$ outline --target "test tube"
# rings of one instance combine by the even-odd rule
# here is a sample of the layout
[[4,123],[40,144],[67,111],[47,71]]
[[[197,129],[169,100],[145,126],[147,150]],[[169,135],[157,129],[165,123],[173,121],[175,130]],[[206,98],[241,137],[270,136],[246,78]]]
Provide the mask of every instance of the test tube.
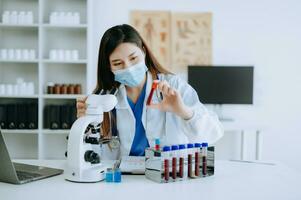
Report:
[[185,159],[187,156],[185,144],[180,144],[179,147],[179,172],[178,176],[181,178],[186,178],[187,176],[187,168],[184,168],[185,163]]
[[207,153],[208,143],[202,143],[202,172],[203,176],[206,176],[207,174]]
[[177,153],[179,148],[178,145],[172,145],[172,178],[175,180],[177,177],[177,156],[178,158]]
[[158,151],[160,150],[160,139],[158,138],[156,139],[155,140],[155,150]]
[[152,88],[151,89],[149,97],[148,95],[147,103],[145,104],[150,105],[151,103],[152,97],[154,93],[154,92],[157,88],[158,84],[160,81],[158,80],[154,80],[152,84]]
[[193,163],[193,151],[192,153],[193,149],[193,144],[189,143],[190,144],[187,144],[188,160],[188,177],[191,177],[189,178],[193,177],[192,171]]
[[196,143],[194,144],[195,150],[195,176],[198,176],[196,177],[200,176],[200,149],[202,145],[200,144],[202,143]]
[[169,162],[170,154],[169,156],[170,151],[170,147],[169,146],[165,146],[163,147],[163,151],[164,167],[164,178],[165,182],[168,182],[169,180]]

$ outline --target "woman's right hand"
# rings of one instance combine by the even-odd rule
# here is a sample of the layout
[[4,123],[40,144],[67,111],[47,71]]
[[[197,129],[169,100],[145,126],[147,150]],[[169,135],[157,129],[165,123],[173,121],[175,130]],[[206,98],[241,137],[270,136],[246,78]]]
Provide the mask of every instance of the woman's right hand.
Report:
[[85,100],[86,102],[87,97],[79,97],[81,98],[77,98],[77,104],[76,102],[77,112],[77,118],[81,117],[85,115],[87,106],[86,105]]

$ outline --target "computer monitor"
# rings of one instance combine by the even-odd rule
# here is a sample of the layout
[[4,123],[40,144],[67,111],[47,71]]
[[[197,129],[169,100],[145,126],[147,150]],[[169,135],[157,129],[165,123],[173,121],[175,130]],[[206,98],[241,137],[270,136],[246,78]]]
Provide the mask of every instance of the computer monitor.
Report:
[[188,83],[195,89],[198,94],[200,101],[205,104],[253,104],[253,74],[254,68],[251,66],[188,66]]

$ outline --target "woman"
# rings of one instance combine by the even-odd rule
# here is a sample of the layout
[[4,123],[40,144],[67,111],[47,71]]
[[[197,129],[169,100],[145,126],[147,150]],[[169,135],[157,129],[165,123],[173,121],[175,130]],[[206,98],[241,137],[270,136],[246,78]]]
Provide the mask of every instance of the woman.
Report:
[[[194,142],[208,142],[212,144],[222,137],[223,133],[222,127],[216,116],[208,111],[200,102],[197,93],[190,85],[171,73],[160,65],[147,46],[137,31],[129,25],[124,24],[112,27],[105,32],[100,43],[98,62],[97,85],[94,93],[98,94],[103,91],[118,89],[116,96],[118,101],[114,114],[106,113],[102,125],[102,133],[105,135],[111,135],[111,130],[110,115],[115,120],[120,140],[120,155],[143,156],[145,148],[154,145],[155,138],[160,138],[161,144],[166,145]],[[157,88],[161,95],[153,95],[151,104],[146,106],[146,102],[149,96],[153,80],[159,80]],[[85,99],[77,99],[77,113],[79,117],[85,114]]]

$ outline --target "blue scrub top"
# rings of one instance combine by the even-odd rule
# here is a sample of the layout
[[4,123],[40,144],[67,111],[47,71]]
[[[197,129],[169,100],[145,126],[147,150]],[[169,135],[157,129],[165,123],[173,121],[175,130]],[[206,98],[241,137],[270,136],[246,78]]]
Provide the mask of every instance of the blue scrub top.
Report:
[[142,116],[144,101],[145,97],[146,83],[145,83],[142,91],[135,105],[134,101],[133,103],[131,99],[127,98],[130,106],[132,110],[135,117],[136,124],[135,125],[135,134],[133,142],[131,148],[130,152],[130,156],[144,156],[145,154],[145,148],[149,147],[149,145],[146,135],[144,127],[142,123]]

